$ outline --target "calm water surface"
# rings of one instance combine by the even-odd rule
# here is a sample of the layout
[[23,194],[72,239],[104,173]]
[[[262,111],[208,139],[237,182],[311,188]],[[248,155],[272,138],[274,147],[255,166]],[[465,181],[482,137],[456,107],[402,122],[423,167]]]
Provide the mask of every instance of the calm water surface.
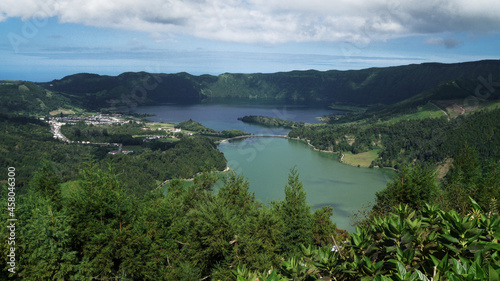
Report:
[[385,187],[387,182],[393,175],[394,171],[352,167],[338,162],[335,154],[317,151],[301,141],[276,138],[250,138],[242,140],[237,140],[220,144],[219,148],[224,154],[230,167],[248,178],[251,190],[255,193],[256,198],[264,202],[269,202],[273,200],[282,200],[284,196],[284,189],[290,169],[296,167],[307,194],[307,199],[313,210],[325,206],[331,206],[334,210],[333,221],[341,228],[352,230],[351,219],[353,214],[369,203],[373,203],[375,193]]
[[248,115],[258,115],[279,118],[294,121],[300,121],[310,123],[320,123],[316,117],[332,114],[338,112],[330,109],[322,108],[313,108],[296,105],[252,105],[230,104],[197,104],[193,105],[170,105],[148,106],[137,107],[133,109],[134,112],[144,114],[156,114],[148,119],[158,122],[175,123],[191,119],[201,123],[205,126],[216,130],[239,129],[246,132],[254,134],[264,134],[268,133],[279,134],[286,134],[289,129],[269,128],[250,124],[246,124],[236,119]]
[[[290,169],[296,166],[307,194],[308,203],[315,209],[324,206],[331,206],[334,210],[333,221],[341,228],[352,230],[351,221],[352,214],[374,200],[375,193],[385,187],[387,182],[394,173],[387,170],[371,169],[352,167],[339,163],[335,154],[316,151],[304,143],[298,141],[279,138],[249,138],[219,144],[219,150],[223,152],[231,168],[249,179],[251,190],[259,201],[268,202],[275,200],[282,200],[284,196],[284,189]],[[156,114],[150,120],[177,123],[184,120],[192,119],[201,123],[206,126],[217,130],[238,129],[255,134],[285,134],[290,130],[284,129],[267,128],[238,121],[237,118],[247,115],[261,115],[311,123],[320,123],[316,118],[336,112],[322,108],[310,108],[298,106],[207,104],[195,105],[165,105],[141,107],[134,108],[136,113]]]

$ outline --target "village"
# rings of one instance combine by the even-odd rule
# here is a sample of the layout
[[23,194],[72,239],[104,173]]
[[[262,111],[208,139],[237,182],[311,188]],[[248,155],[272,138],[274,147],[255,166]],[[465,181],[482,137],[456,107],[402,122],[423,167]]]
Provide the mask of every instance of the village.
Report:
[[[73,143],[94,145],[107,146],[115,146],[119,148],[115,151],[107,152],[112,155],[120,154],[129,154],[134,152],[130,150],[122,150],[122,143],[98,143],[87,141],[73,141],[68,139],[61,131],[61,127],[65,125],[75,125],[79,122],[83,122],[87,125],[122,125],[132,122],[129,120],[124,120],[122,115],[117,115],[97,114],[99,115],[87,116],[68,116],[50,117],[47,122],[50,124],[53,137],[67,143]],[[155,128],[145,127],[141,130],[148,131],[152,131],[152,134],[145,135],[136,135],[133,137],[144,137],[142,142],[147,142],[153,140],[168,137],[168,135],[162,134],[154,134],[155,131],[165,131],[174,134],[183,131],[179,128]],[[187,135],[193,135],[189,132],[186,132]]]
[[83,121],[87,125],[102,125],[125,124],[131,121],[120,119],[122,115],[97,114],[92,116],[67,116],[53,117],[49,118],[49,124],[56,123],[62,123],[70,125],[74,125],[79,122]]
[[59,139],[67,143],[71,143],[92,144],[88,141],[79,141],[75,142],[70,140],[65,136],[61,132],[61,127],[65,125],[75,125],[79,122],[83,122],[87,125],[102,125],[125,124],[131,121],[120,119],[121,115],[113,115],[97,114],[99,115],[87,116],[71,116],[63,117],[65,116],[55,117],[51,117],[47,120],[51,127],[51,131],[55,139]]

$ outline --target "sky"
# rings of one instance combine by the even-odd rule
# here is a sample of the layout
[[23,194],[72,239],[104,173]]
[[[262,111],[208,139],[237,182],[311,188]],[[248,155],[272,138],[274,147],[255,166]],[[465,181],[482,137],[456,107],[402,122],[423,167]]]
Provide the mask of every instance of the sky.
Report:
[[500,59],[500,1],[492,0],[240,0],[0,0],[0,80],[25,80],[43,82],[82,72],[113,76],[128,71],[144,71],[156,73],[188,72],[194,75],[230,73],[267,73],[296,70],[347,70],[431,62],[451,63],[487,59]]

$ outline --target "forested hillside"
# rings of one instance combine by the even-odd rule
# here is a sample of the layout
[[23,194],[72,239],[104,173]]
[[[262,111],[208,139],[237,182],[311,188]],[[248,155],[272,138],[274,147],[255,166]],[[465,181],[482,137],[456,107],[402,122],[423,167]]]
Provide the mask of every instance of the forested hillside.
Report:
[[52,112],[53,114],[60,113],[57,109],[65,109],[65,113],[77,113],[80,109],[80,102],[70,95],[63,93],[55,93],[31,82],[25,81],[0,81],[0,113],[9,113],[22,114],[27,116],[40,115],[45,116]]
[[297,71],[266,74],[233,74],[227,73],[216,76],[207,75],[195,76],[185,73],[172,74],[124,73],[116,77],[91,74],[76,74],[46,83],[40,84],[47,89],[78,96],[86,108],[95,109],[107,108],[113,110],[125,109],[129,106],[171,102],[194,103],[204,100],[223,98],[251,101],[317,103],[323,104],[340,103],[347,103],[359,105],[382,104],[392,104],[404,100],[438,85],[442,82],[465,78],[473,80],[480,84],[479,77],[486,79],[491,75],[497,78],[500,74],[500,62],[493,60],[451,64],[427,63],[414,65],[346,71]]
[[358,125],[350,124],[306,126],[293,129],[287,136],[309,140],[311,145],[319,149],[335,152],[351,152],[355,154],[377,149],[379,157],[373,161],[372,166],[389,167],[398,167],[402,164],[407,164],[417,160],[431,164],[435,164],[455,155],[461,146],[468,144],[476,147],[482,158],[500,158],[500,122],[500,109],[489,111],[481,111],[449,120],[445,117],[408,120],[402,120],[392,123],[371,123]]

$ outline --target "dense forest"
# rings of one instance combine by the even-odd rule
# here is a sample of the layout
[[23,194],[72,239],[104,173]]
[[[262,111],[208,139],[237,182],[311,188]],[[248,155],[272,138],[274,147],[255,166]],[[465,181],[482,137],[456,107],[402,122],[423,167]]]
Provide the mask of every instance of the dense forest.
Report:
[[[44,163],[34,174],[27,192],[16,198],[16,256],[16,277],[28,280],[203,280],[317,280],[321,278],[340,280],[471,280],[497,280],[500,273],[499,240],[500,219],[496,200],[490,198],[489,209],[483,209],[472,197],[467,197],[468,191],[461,193],[465,197],[455,197],[455,191],[466,185],[473,184],[477,190],[485,177],[490,180],[490,188],[495,188],[500,177],[489,168],[485,174],[462,159],[471,158],[471,150],[464,150],[454,164],[452,175],[443,189],[435,185],[432,175],[425,168],[408,166],[388,186],[388,190],[377,195],[380,210],[372,212],[359,222],[356,232],[349,234],[336,228],[330,219],[332,208],[325,207],[312,213],[297,171],[292,169],[284,189],[285,199],[268,205],[256,201],[244,178],[235,174],[228,174],[217,194],[212,191],[216,179],[213,174],[202,174],[196,177],[193,185],[187,187],[179,180],[172,181],[165,195],[154,189],[141,198],[128,194],[119,176],[112,166],[100,167],[92,160],[82,163],[77,179],[77,185],[71,190],[62,190],[61,179],[50,164]],[[2,273],[4,279],[9,276],[6,258],[9,251],[6,243],[1,243],[6,265]],[[464,209],[454,210],[454,204],[468,202]],[[2,228],[0,236],[6,240],[10,229]],[[442,206],[430,204],[441,201],[450,203]],[[8,191],[6,185],[2,191],[4,196]],[[497,171],[500,166],[498,162],[493,169]],[[479,199],[486,194],[477,192]]]
[[417,160],[433,164],[454,156],[462,145],[473,144],[481,157],[486,158],[492,157],[496,158],[500,157],[500,122],[500,109],[489,111],[481,111],[449,120],[445,117],[439,118],[430,118],[410,120],[401,120],[394,123],[377,123],[357,125],[350,124],[336,125],[306,126],[294,129],[289,133],[289,137],[309,140],[311,145],[319,149],[339,152],[350,151],[354,154],[379,148],[378,157],[371,166],[388,167],[397,167]]
[[75,102],[75,97],[64,93],[55,93],[49,90],[47,90],[34,83],[26,81],[2,81],[0,84],[0,112],[3,113],[19,114],[27,116],[40,115],[46,116],[51,112],[63,108],[68,112],[74,113],[80,111],[80,106],[78,102]]

